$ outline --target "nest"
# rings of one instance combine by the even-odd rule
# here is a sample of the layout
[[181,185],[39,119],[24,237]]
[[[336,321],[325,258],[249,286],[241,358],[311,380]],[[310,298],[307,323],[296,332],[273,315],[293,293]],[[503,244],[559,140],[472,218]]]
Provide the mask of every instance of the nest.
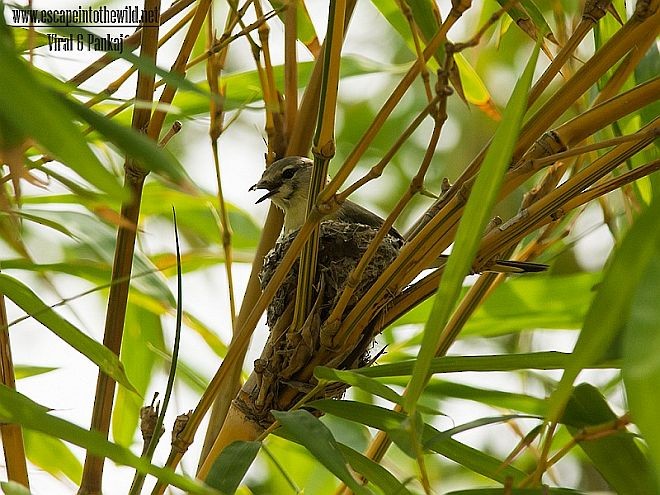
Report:
[[[324,324],[341,296],[349,275],[356,266],[376,233],[376,229],[366,225],[333,221],[327,221],[320,224],[318,259],[313,294],[314,307],[302,328],[295,330],[290,328],[297,287],[299,264],[297,260],[276,293],[267,311],[267,323],[271,332],[260,358],[255,361],[255,369],[234,402],[247,416],[265,427],[272,423],[270,409],[287,410],[316,384],[310,370],[316,365],[324,365],[331,361],[343,363],[342,367],[350,369],[365,364],[365,356],[373,338],[370,334],[352,349],[341,348],[342,355],[338,358],[337,351],[324,344],[322,333]],[[350,311],[397,256],[403,241],[388,234],[383,240],[364,272],[346,308],[346,312]],[[265,258],[260,277],[262,289],[267,285],[297,233],[295,232],[281,239]],[[324,396],[340,397],[346,389],[342,384],[326,391]]]
[[[367,225],[334,221],[327,221],[320,224],[319,246],[314,298],[318,295],[319,281],[323,280],[324,294],[320,306],[320,318],[322,322],[326,320],[341,295],[348,276],[358,263],[376,233],[375,229]],[[385,269],[396,257],[402,244],[400,239],[387,235],[383,240],[376,253],[367,267],[347,307],[349,310],[361,298]],[[290,302],[295,299],[299,266],[300,262],[296,261],[267,309],[267,325],[272,329]],[[266,256],[260,273],[261,289],[265,288],[298,232],[293,232],[280,240]]]

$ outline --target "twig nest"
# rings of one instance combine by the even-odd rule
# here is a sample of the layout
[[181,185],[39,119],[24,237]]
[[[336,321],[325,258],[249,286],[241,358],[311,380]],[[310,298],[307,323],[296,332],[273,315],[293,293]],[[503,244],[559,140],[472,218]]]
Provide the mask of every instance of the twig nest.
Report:
[[[313,300],[316,300],[319,284],[319,280],[323,280],[324,292],[319,311],[321,322],[325,321],[341,295],[348,276],[357,265],[378,230],[366,225],[334,221],[321,222],[320,227],[318,260]],[[390,235],[386,235],[364,273],[347,307],[347,311],[362,297],[388,265],[395,260],[403,241]],[[300,261],[296,261],[267,309],[267,325],[272,328],[283,313],[289,303],[295,299]],[[260,276],[262,291],[270,280],[296,235],[296,231],[279,240],[275,246],[266,256]]]
[[[359,262],[377,231],[366,225],[326,220],[320,226],[319,249],[312,298],[314,303],[304,324],[299,328],[291,326],[296,295],[299,264],[297,260],[280,287],[267,311],[267,320],[270,330],[269,337],[250,377],[243,386],[233,404],[252,422],[266,429],[274,420],[270,410],[288,410],[315,386],[313,370],[318,365],[332,365],[340,368],[351,369],[365,364],[365,356],[373,336],[367,332],[354,344],[337,348],[324,344],[323,325],[341,296],[349,275]],[[382,241],[363,274],[346,308],[348,312],[396,258],[403,241],[388,234]],[[266,257],[260,277],[262,289],[268,284],[296,235],[292,233],[280,240]],[[340,397],[346,388],[345,384],[336,384],[320,393],[317,397]]]

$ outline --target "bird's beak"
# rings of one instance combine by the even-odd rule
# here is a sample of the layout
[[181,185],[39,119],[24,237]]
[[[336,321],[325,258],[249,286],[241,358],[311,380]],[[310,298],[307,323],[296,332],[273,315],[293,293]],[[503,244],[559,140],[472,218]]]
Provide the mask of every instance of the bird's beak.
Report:
[[259,189],[265,189],[269,191],[254,203],[257,204],[267,199],[278,192],[280,190],[277,188],[272,188],[272,185],[268,184],[263,181],[259,181],[259,182],[250,187],[248,191],[255,191]]

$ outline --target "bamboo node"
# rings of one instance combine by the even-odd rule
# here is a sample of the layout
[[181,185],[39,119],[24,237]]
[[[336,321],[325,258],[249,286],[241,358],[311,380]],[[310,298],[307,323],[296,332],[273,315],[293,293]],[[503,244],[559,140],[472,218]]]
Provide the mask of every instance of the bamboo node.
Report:
[[452,0],[452,8],[455,12],[456,13],[460,15],[471,7],[472,1],[470,0]]
[[135,183],[139,183],[143,181],[150,172],[140,167],[132,160],[127,160],[124,168],[125,172],[126,180]]
[[611,4],[611,0],[586,0],[582,15],[582,20],[588,20],[595,23],[599,21],[607,12],[607,10]]

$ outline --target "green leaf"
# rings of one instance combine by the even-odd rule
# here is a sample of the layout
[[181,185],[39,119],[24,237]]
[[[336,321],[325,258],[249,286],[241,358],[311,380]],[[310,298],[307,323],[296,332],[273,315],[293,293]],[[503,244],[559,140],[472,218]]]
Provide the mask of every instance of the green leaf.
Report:
[[454,55],[454,60],[459,71],[461,83],[465,97],[467,101],[482,108],[488,108],[487,105],[492,104],[492,98],[485,84],[476,71],[461,52]]
[[[491,96],[482,80],[464,56],[460,53],[455,53],[454,58],[459,72],[464,94],[468,102],[484,108],[491,102]],[[396,0],[371,0],[374,5],[388,22],[401,37],[412,54],[416,54],[414,41],[409,25]],[[427,1],[415,2],[415,8],[418,12],[415,18],[419,17],[426,30],[425,34],[429,40],[437,29],[437,24],[434,19],[432,12],[433,6]],[[435,58],[428,61],[429,69],[436,70],[440,67]],[[442,47],[438,53],[439,58],[443,54]]]
[[[660,400],[654,387],[660,380],[660,306],[657,301],[660,293],[660,236],[656,234],[659,227],[656,216],[655,234],[656,242],[648,263],[637,281],[637,286],[631,300],[630,316],[626,322],[624,330],[623,377],[632,416],[634,421],[639,428],[647,443],[650,456],[655,468],[656,478],[660,481],[660,427],[655,413],[660,409]],[[660,492],[660,485],[656,485],[656,490]],[[648,233],[650,243],[652,234]],[[660,203],[656,197],[655,204]]]
[[317,379],[321,379],[329,381],[340,381],[359,388],[394,403],[399,404],[402,402],[402,397],[392,389],[377,381],[360,374],[349,371],[344,371],[336,370],[329,368],[320,366],[315,368],[314,375]]
[[[317,35],[306,6],[304,2],[300,0],[296,2],[296,12],[297,30],[296,28],[297,39],[310,49],[318,45],[318,40]],[[268,0],[274,9],[281,9],[285,8],[286,4],[283,0]],[[282,10],[278,15],[284,24],[285,10]]]
[[59,223],[37,215],[33,215],[25,211],[19,210],[14,210],[9,212],[0,212],[0,215],[5,216],[10,216],[15,215],[25,220],[29,221],[48,227],[65,235],[71,238],[75,238],[75,236],[63,225]]
[[545,19],[541,11],[537,5],[531,0],[521,0],[521,3],[524,7],[527,13],[534,24],[539,33],[543,36],[549,39],[554,40],[555,38],[549,25]]
[[0,385],[0,420],[19,424],[24,427],[54,436],[83,448],[96,455],[108,458],[119,464],[132,467],[143,473],[151,474],[163,482],[177,487],[182,490],[201,495],[220,495],[217,491],[205,486],[199,482],[176,474],[170,469],[156,467],[145,460],[134,455],[131,451],[116,444],[110,442],[97,432],[84,429],[72,423],[48,414],[47,408],[36,403],[25,396],[3,385]]
[[542,416],[535,416],[515,414],[506,415],[491,417],[484,417],[461,425],[439,433],[439,434],[425,440],[423,447],[433,449],[435,445],[454,435],[477,428],[507,422],[516,419],[542,419]]
[[[70,255],[77,263],[90,258],[104,261],[108,270],[113,264],[116,239],[116,229],[88,214],[75,211],[58,211],[29,209],[29,213],[66,225],[69,230],[80,242],[68,249],[74,252]],[[137,290],[153,298],[155,308],[166,306],[174,307],[175,303],[174,298],[164,278],[150,260],[142,252],[136,251],[133,260],[133,272],[132,288]],[[104,283],[110,280],[109,273],[102,278]],[[97,261],[96,268],[100,267]],[[143,276],[136,277],[137,273]]]
[[303,409],[289,412],[272,411],[275,419],[281,423],[287,438],[291,439],[307,448],[315,458],[357,494],[365,495],[371,493],[355,480],[348,470],[346,461],[339,449],[336,441],[326,426],[319,420]]
[[[601,281],[602,273],[579,273],[570,275],[547,275],[518,277],[508,279],[494,290],[466,323],[460,336],[491,336],[537,328],[554,329],[575,329],[580,328],[595,293],[592,289]],[[397,320],[394,325],[422,323],[428,319],[432,301],[427,300]]]
[[144,403],[143,396],[148,402],[152,399],[147,396],[147,391],[152,380],[152,375],[157,356],[151,349],[154,347],[160,349],[164,348],[162,327],[160,317],[131,303],[127,307],[121,350],[121,358],[126,373],[138,394],[119,386],[113,410],[112,421],[112,428],[113,438],[116,443],[128,447],[132,445],[139,418],[140,410]]
[[15,379],[22,379],[47,373],[59,369],[54,367],[33,366],[25,365],[15,365],[14,368]]
[[0,291],[22,309],[82,354],[89,358],[102,371],[127,388],[134,390],[125,374],[123,367],[117,356],[104,346],[88,336],[59,315],[48,306],[42,302],[36,294],[19,281],[4,274],[0,274]]
[[381,489],[387,495],[405,495],[411,493],[399,480],[386,469],[379,464],[353,449],[341,443],[337,443],[341,452],[348,461],[353,469],[362,475],[369,481]]
[[66,444],[59,439],[31,429],[24,429],[23,432],[27,456],[31,463],[50,474],[58,478],[62,474],[71,480],[74,484],[79,484],[82,476],[82,465],[75,455],[71,451]]
[[30,49],[30,45],[35,48],[47,45],[48,43],[48,36],[35,30],[31,31],[25,28],[17,27],[12,27],[11,31],[13,34],[15,46],[17,52],[24,52]]
[[[509,465],[505,466],[501,461],[451,438],[427,424],[423,424],[422,441],[425,445],[430,442],[429,448],[463,466],[491,479],[504,483],[506,479],[521,480],[526,477],[525,473]],[[390,433],[393,430],[401,428],[401,424],[408,418],[405,414],[368,404],[344,400],[328,400],[313,401],[309,405],[329,414],[346,419]]]
[[21,484],[13,481],[6,482],[0,482],[0,487],[5,495],[31,495],[30,490]]
[[136,160],[144,169],[157,172],[168,177],[177,183],[182,184],[190,180],[181,165],[172,155],[161,148],[151,139],[129,127],[124,126],[88,108],[84,105],[60,95],[61,103],[83,120],[90,124],[94,129],[119,148],[127,155]]
[[503,179],[511,158],[527,106],[527,96],[532,80],[540,45],[537,43],[523,73],[514,89],[502,119],[484,159],[459,224],[452,252],[449,258],[433,303],[431,314],[425,325],[422,344],[406,395],[405,411],[414,411],[418,399],[428,379],[430,365],[435,353],[437,344],[459,296],[463,280],[469,272],[478,248],[485,227],[498,196]]
[[555,488],[544,486],[541,488],[513,488],[509,487],[505,488],[486,488],[463,490],[449,492],[445,495],[585,495],[585,493],[577,490],[562,488]]
[[252,464],[261,447],[261,442],[251,441],[235,441],[223,450],[213,464],[205,481],[210,487],[215,488],[224,494],[230,495],[235,492],[247,471]]
[[[217,206],[217,196],[200,189],[192,193],[174,189],[156,181],[150,181],[145,184],[142,197],[141,214],[145,217],[157,216],[171,222],[171,205],[181,214],[178,220],[181,232],[195,245],[217,245],[222,241],[217,220],[211,211]],[[233,249],[251,251],[255,249],[260,232],[260,228],[248,212],[231,203],[225,202],[233,232],[232,241]],[[24,198],[24,204],[80,204],[86,207],[89,211],[94,212],[101,206],[108,203],[95,198],[86,198],[72,194],[50,195]],[[184,268],[188,269],[187,262]]]
[[[636,442],[634,436],[624,430],[611,435],[590,439],[581,439],[578,444],[591,460],[594,466],[617,494],[622,495],[635,495],[645,493],[652,493],[656,491],[651,469],[647,459]],[[570,432],[574,437],[582,432],[582,428],[614,422],[617,418],[598,389],[588,384],[580,384],[574,389],[571,397],[567,404],[562,420],[567,426]],[[646,407],[654,408],[652,404],[647,403]]]
[[[660,237],[660,198],[654,198],[653,202],[638,218],[615,253],[587,315],[573,352],[573,357],[565,371],[557,388],[551,396],[548,418],[553,421],[558,419],[572,391],[572,385],[580,371],[601,359],[626,324],[630,313],[630,309],[644,274],[658,253]],[[640,340],[641,346],[651,346],[654,344]],[[644,377],[648,374],[648,369],[644,367]],[[635,376],[628,373],[628,377]]]
[[502,409],[509,409],[523,412],[535,415],[544,415],[546,410],[546,403],[545,399],[534,397],[529,395],[474,387],[462,384],[443,381],[434,379],[430,381],[425,390],[425,394],[435,397],[442,398],[449,397],[475,401]]
[[439,11],[437,5],[431,0],[405,0],[412,12],[415,23],[420,29],[426,41],[431,39],[439,29],[438,19],[439,15]]
[[[143,196],[144,200],[141,215],[157,216],[171,220],[171,206],[174,206],[179,214],[178,222],[182,232],[192,240],[209,245],[218,245],[222,238],[217,220],[212,211],[219,204],[216,196],[201,190],[196,195],[169,188],[155,181],[146,185]],[[233,231],[232,240],[233,249],[246,250],[254,250],[259,237],[260,229],[250,215],[244,210],[230,203],[225,203],[228,211],[230,223]]]
[[116,198],[126,198],[126,193],[118,181],[99,161],[86,142],[79,128],[74,125],[75,117],[57,96],[38,82],[26,64],[0,43],[0,85],[3,89],[0,93],[0,114],[1,118],[24,135],[32,138],[56,159],[72,169],[79,175],[98,188]]
[[[563,369],[567,367],[571,360],[571,354],[552,351],[545,352],[513,354],[509,355],[459,356],[445,356],[434,358],[431,362],[430,373],[446,373],[470,371],[490,372],[497,371],[514,371],[524,369],[535,369],[540,370]],[[409,360],[354,370],[354,372],[373,377],[383,377],[404,376],[411,375],[416,360]],[[588,366],[592,368],[615,368],[619,366],[616,362],[597,362]]]
[[[224,104],[225,111],[235,110],[246,106],[252,103],[263,100],[263,95],[258,72],[254,70],[230,74],[222,78],[221,83],[225,85],[226,89]],[[406,69],[409,65],[403,66],[389,66],[362,57],[354,56],[342,56],[340,68],[340,78],[360,75],[387,72],[400,72]],[[208,97],[188,92],[176,94],[172,105],[186,115],[190,116],[204,113],[208,113],[209,103]],[[313,70],[314,62],[299,62],[298,67],[298,83],[301,88],[307,84]],[[284,65],[274,65],[273,70],[273,75],[276,87],[283,88],[284,80]],[[208,87],[206,82],[198,82],[198,86],[206,91]]]
[[[356,373],[352,371],[337,370],[320,366],[315,368],[314,375],[317,379],[322,379],[330,381],[339,381],[361,389],[369,393],[383,398],[398,405],[402,405],[403,401],[403,397],[385,385],[362,374]],[[426,406],[418,406],[421,412],[429,414],[442,414]]]
[[[533,39],[539,34],[545,37],[556,43],[555,38],[549,26],[539,8],[530,0],[521,0],[522,8],[514,4],[513,6],[507,4],[506,0],[496,0],[500,5],[507,8],[507,14],[522,31]],[[529,24],[530,20],[534,27]]]

